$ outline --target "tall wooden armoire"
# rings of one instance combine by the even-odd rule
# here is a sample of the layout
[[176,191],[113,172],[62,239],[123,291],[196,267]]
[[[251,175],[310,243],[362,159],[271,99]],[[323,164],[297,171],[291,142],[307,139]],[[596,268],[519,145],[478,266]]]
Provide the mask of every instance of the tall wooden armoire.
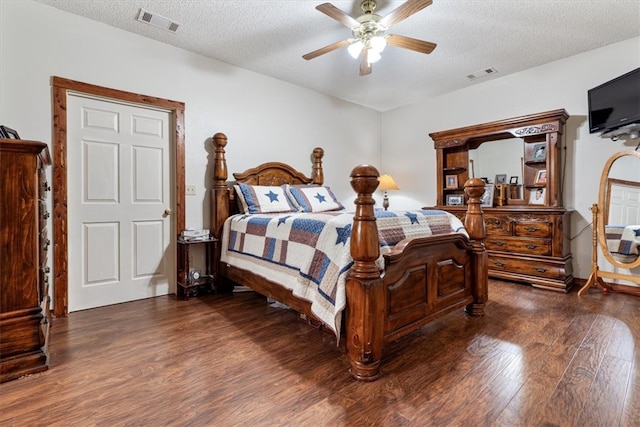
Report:
[[47,144],[41,142],[0,138],[0,383],[48,369],[47,337],[50,323],[48,285],[47,254],[50,244],[47,232],[47,221],[48,215],[45,199],[50,187],[46,180],[45,169],[51,162]]

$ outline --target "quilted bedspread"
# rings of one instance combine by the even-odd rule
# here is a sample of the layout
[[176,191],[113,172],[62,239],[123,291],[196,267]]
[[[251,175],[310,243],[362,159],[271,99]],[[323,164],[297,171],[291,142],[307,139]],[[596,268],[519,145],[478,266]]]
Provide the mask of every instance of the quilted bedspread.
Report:
[[629,256],[635,256],[639,255],[640,239],[640,225],[617,226],[613,225],[605,225],[607,245],[611,253]]
[[[311,311],[339,337],[341,314],[346,302],[345,286],[347,273],[353,262],[350,253],[350,239],[354,212],[340,211],[317,213],[245,214],[231,216],[225,223],[222,244],[221,262],[251,271],[280,284],[297,296],[311,302]],[[376,210],[377,224],[381,244],[379,266],[383,267],[382,254],[390,251],[394,245],[404,239],[456,232],[466,233],[460,220],[450,213],[437,210],[391,211]]]

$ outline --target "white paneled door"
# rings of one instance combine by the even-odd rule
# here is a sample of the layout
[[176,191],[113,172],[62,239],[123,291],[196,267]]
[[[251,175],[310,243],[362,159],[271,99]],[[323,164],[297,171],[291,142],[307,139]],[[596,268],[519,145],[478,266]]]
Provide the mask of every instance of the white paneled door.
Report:
[[615,225],[629,225],[640,224],[640,188],[636,185],[626,184],[622,181],[614,184],[610,187],[611,191],[609,203],[609,215],[608,224]]
[[174,285],[171,278],[175,278],[175,259],[171,236],[171,175],[169,154],[172,142],[169,112],[69,94],[67,115],[68,241],[69,312],[167,294]]

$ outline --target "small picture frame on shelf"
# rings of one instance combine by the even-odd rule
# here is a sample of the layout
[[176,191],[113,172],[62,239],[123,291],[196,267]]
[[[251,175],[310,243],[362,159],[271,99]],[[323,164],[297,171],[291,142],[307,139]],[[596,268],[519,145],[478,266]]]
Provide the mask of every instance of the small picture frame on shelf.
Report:
[[7,139],[20,139],[18,132],[13,129],[7,127],[3,125],[0,125],[0,136]]
[[464,196],[461,194],[450,194],[446,195],[446,205],[449,206],[463,206],[464,204]]
[[535,184],[546,184],[547,180],[547,173],[546,169],[541,169],[536,173]]
[[530,195],[529,204],[534,205],[544,205],[545,203],[546,189],[541,187],[542,188],[536,188],[531,190]]
[[505,174],[497,174],[495,177],[495,184],[505,184],[507,175]]
[[510,179],[510,184],[512,184],[517,185],[518,183],[518,176],[511,176]]
[[493,207],[494,185],[492,184],[486,184],[485,189],[485,191],[481,198],[481,206],[484,207]]
[[445,178],[445,185],[446,189],[458,189],[458,179],[457,175],[446,175]]
[[535,144],[533,147],[532,156],[532,160],[535,161],[542,161],[546,160],[546,143],[538,143],[540,144]]

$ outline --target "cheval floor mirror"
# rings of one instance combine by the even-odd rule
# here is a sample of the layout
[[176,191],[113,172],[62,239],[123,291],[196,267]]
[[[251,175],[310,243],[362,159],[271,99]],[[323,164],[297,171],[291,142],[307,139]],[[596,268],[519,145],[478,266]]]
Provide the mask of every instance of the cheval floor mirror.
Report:
[[[579,297],[592,286],[601,287],[604,291],[621,292],[640,296],[640,153],[636,151],[622,151],[611,156],[606,163],[601,174],[598,203],[592,205],[593,225],[593,252],[591,272],[586,284],[578,291]],[[598,263],[598,245],[606,261],[614,267],[614,271],[605,271],[600,269]],[[604,282],[604,278],[630,282],[631,284]],[[638,286],[632,285],[637,282]]]

